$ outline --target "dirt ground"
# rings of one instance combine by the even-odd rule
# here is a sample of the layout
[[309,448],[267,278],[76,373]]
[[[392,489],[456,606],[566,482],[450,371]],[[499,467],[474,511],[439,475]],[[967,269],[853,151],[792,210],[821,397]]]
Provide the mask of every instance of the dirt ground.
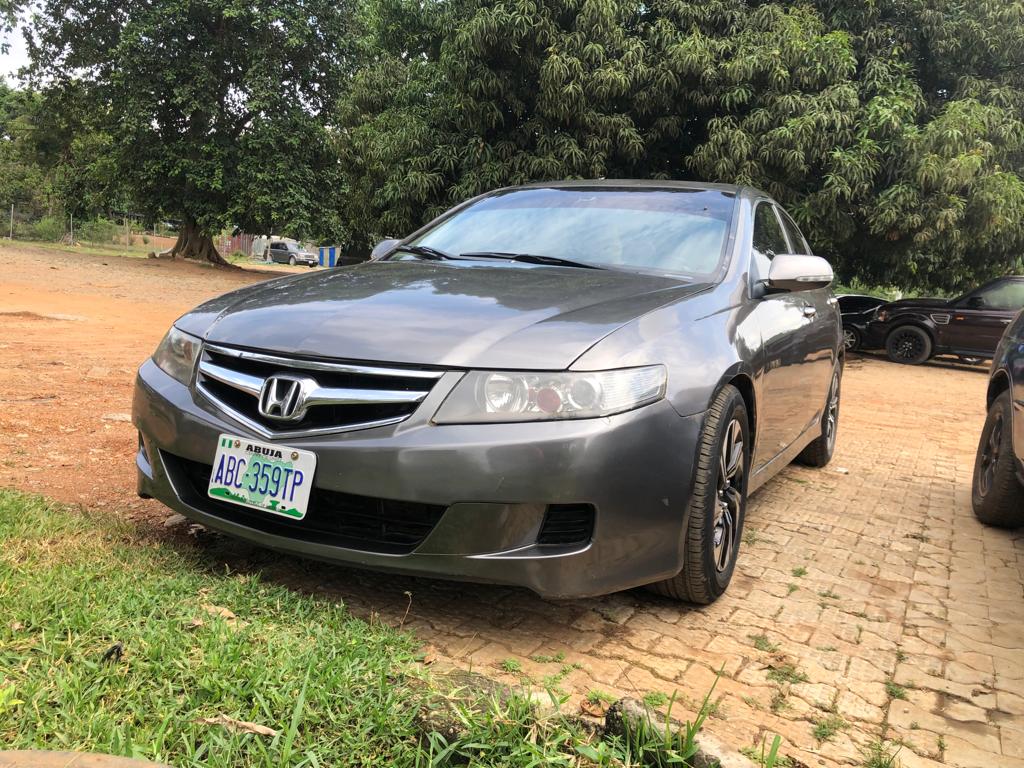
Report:
[[[870,743],[886,740],[906,768],[1024,768],[1024,533],[983,529],[970,514],[970,476],[984,409],[985,370],[941,363],[911,369],[864,356],[847,365],[837,455],[825,471],[792,466],[753,497],[738,572],[727,595],[710,608],[691,608],[639,591],[580,601],[547,602],[523,590],[394,577],[304,562],[208,535],[190,536],[184,524],[167,530],[183,546],[219,547],[232,567],[252,569],[416,632],[437,664],[459,664],[514,683],[521,675],[565,691],[573,708],[592,690],[618,695],[679,692],[675,714],[691,712],[722,670],[707,728],[736,749],[754,745],[773,732],[784,736],[784,753],[809,766],[861,765]],[[177,262],[95,256],[2,243],[0,266],[0,484],[160,525],[170,514],[162,505],[134,497],[134,433],[129,417],[134,372],[176,317],[206,298],[267,277],[269,271],[225,271]]]

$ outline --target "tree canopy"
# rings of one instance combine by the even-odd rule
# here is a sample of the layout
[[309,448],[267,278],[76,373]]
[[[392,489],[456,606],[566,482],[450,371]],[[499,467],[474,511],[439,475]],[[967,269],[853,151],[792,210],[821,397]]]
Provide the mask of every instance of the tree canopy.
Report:
[[135,0],[44,0],[32,6],[30,49],[30,83],[40,88],[52,109],[80,126],[68,151],[85,164],[75,176],[80,181],[111,168],[140,211],[183,221],[176,253],[219,262],[210,234],[233,222],[269,231],[287,225],[316,235],[320,227],[336,222],[336,166],[326,127],[346,75],[349,7],[334,0],[291,2],[220,0],[167,0],[155,3]]
[[[368,245],[377,237],[406,234],[456,202],[501,185],[565,178],[622,177],[692,179],[762,187],[791,210],[818,252],[832,259],[842,277],[921,289],[954,289],[1001,272],[1024,269],[1024,0],[806,0],[800,3],[731,0],[351,0],[352,5],[315,0],[245,3],[234,0],[44,0],[28,5],[32,93],[0,95],[20,116],[0,138],[0,192],[60,198],[77,216],[110,204],[184,222],[179,252],[215,259],[209,234],[227,225]],[[0,24],[12,22],[17,3],[0,1]]]
[[767,190],[793,212],[819,252],[833,258],[843,276],[911,286],[949,288],[1019,266],[1024,244],[1024,3],[992,0],[967,4],[946,0],[821,1],[811,5],[766,2],[659,0],[459,0],[429,5],[411,0],[387,0],[362,6],[357,72],[340,112],[340,154],[347,191],[344,209],[349,228],[363,239],[407,232],[456,201],[496,186],[544,179],[602,177],[685,178],[750,184]]

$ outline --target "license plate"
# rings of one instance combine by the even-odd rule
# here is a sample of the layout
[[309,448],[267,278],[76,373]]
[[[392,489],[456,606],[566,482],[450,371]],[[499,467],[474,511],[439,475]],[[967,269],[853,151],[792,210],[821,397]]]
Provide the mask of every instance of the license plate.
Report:
[[278,445],[258,442],[251,439],[222,434],[219,439],[207,494],[212,498],[279,515],[293,519],[302,519],[306,514],[317,458],[313,452]]

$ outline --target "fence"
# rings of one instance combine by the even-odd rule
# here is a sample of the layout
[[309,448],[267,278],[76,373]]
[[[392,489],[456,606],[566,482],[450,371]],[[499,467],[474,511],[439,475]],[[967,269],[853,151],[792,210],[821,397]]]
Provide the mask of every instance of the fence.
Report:
[[136,214],[120,216],[116,219],[100,216],[83,220],[67,214],[41,212],[29,205],[21,206],[8,203],[0,211],[0,238],[27,241],[79,244],[141,250],[164,250],[172,246],[176,239],[176,234],[159,225],[148,229],[144,227],[143,217]]

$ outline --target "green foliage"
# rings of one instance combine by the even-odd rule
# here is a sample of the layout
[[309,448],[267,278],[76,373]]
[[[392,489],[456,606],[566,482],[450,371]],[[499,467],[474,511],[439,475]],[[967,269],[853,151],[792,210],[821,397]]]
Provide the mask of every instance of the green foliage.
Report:
[[966,4],[949,0],[822,0],[810,5],[659,0],[644,4],[619,0],[463,0],[441,4],[365,1],[360,11],[360,65],[338,113],[342,128],[337,142],[345,179],[344,214],[351,230],[362,240],[407,233],[448,206],[494,187],[534,180],[603,177],[690,178],[758,185],[792,210],[818,252],[833,259],[842,277],[907,288],[952,289],[1021,265],[1024,237],[1024,5],[994,1]]
[[60,218],[52,216],[46,216],[41,219],[32,226],[32,235],[34,239],[55,242],[63,238],[65,231],[65,222]]
[[338,180],[326,130],[327,117],[346,79],[349,7],[334,0],[242,3],[237,0],[171,0],[156,3],[128,0],[114,4],[89,0],[45,0],[32,6],[31,82],[42,88],[46,104],[66,124],[75,126],[64,150],[68,156],[65,184],[82,203],[94,190],[108,197],[121,192],[137,210],[152,216],[166,216],[184,221],[183,234],[204,237],[233,222],[261,231],[289,231],[323,237],[323,226],[337,226],[334,198]]
[[100,216],[91,220],[83,221],[75,224],[75,238],[84,242],[108,245],[113,241],[119,230],[118,224]]

